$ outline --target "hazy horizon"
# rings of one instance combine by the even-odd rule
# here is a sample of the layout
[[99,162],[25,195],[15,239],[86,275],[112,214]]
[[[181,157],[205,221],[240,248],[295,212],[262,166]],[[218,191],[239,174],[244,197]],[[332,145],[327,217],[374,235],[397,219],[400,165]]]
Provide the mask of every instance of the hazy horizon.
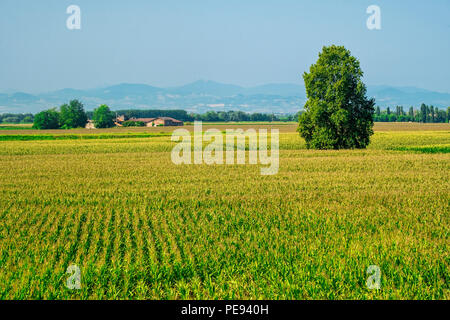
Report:
[[[176,86],[160,86],[150,83],[139,83],[123,82],[107,84],[84,88],[80,87],[64,87],[53,89],[55,90],[29,92],[21,90],[9,89],[6,91],[0,91],[0,93],[7,94],[21,93],[25,93],[35,95],[50,93],[64,90],[69,89],[84,91],[95,90],[116,86],[125,85],[144,85],[157,88],[164,89],[164,90],[177,88],[193,84],[202,82],[207,83],[213,83],[223,85],[235,86],[240,87],[244,89],[249,89],[263,86],[276,85],[295,85],[304,88],[304,83],[302,82],[297,83],[291,82],[274,82],[262,83],[254,85],[241,85],[234,83],[227,83],[209,79],[200,79],[190,82],[186,83],[182,83]],[[365,83],[367,88],[382,87],[387,87],[397,89],[413,89],[424,90],[432,92],[441,93],[450,93],[450,92],[435,90],[431,90],[415,86],[406,86],[398,85],[398,86],[386,84],[371,84]],[[307,93],[303,92],[301,95],[305,95]]]

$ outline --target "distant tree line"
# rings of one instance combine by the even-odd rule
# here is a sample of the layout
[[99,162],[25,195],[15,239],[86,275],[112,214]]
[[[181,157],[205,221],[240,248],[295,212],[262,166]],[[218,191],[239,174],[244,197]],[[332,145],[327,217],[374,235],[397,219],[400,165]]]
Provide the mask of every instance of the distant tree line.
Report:
[[283,116],[271,114],[261,113],[248,113],[241,111],[221,111],[217,112],[213,111],[209,111],[202,114],[191,113],[189,121],[197,120],[201,121],[210,122],[227,122],[231,121],[235,122],[248,121],[259,122],[282,121],[297,121],[299,113],[292,115],[283,115]]
[[397,106],[392,109],[388,107],[386,110],[381,111],[380,107],[376,107],[374,115],[374,121],[379,122],[407,122],[438,123],[445,123],[450,121],[450,107],[448,107],[446,111],[433,106],[429,106],[423,103],[418,110],[411,106],[407,111],[401,106]]
[[[233,121],[235,122],[244,121],[297,121],[299,113],[291,115],[279,115],[260,113],[248,113],[241,111],[209,111],[205,113],[189,113],[184,110],[161,110],[157,109],[153,110],[146,110],[126,109],[124,110],[118,110],[113,112],[118,116],[125,115],[125,119],[136,118],[142,118],[171,117],[183,121],[191,121],[220,122],[226,122]],[[92,112],[87,112],[88,117],[92,118]],[[129,126],[136,125],[131,123],[123,124]]]
[[[88,119],[92,119],[97,128],[105,128],[114,126],[114,120],[117,115],[125,115],[126,119],[134,118],[154,118],[163,116],[170,117],[187,122],[195,120],[209,122],[235,122],[250,121],[254,122],[289,121],[297,121],[300,114],[304,112],[303,110],[295,114],[279,115],[263,113],[248,113],[241,111],[209,111],[205,113],[189,113],[184,110],[136,110],[132,109],[111,111],[107,105],[102,105],[93,111],[85,111],[82,103],[77,100],[72,100],[67,104],[63,104],[58,108],[54,108],[40,112],[35,115],[28,113],[15,114],[11,113],[0,114],[0,123],[33,123],[33,127],[39,129],[51,129],[84,127]],[[444,123],[450,121],[450,107],[445,110],[440,109],[431,105],[422,104],[418,109],[411,107],[407,110],[400,106],[383,110],[378,106],[373,115],[373,120],[377,122],[403,122]],[[127,122],[124,126],[139,126],[144,125],[143,123]]]
[[0,123],[16,123],[14,124],[23,123],[31,123],[35,120],[33,114],[29,113],[14,114],[12,113],[3,113],[5,114],[0,114]]
[[[183,121],[193,121],[198,120],[208,122],[227,122],[231,121],[235,122],[248,121],[268,122],[273,121],[297,121],[301,111],[295,114],[280,115],[260,113],[248,113],[241,111],[209,111],[203,114],[197,113],[189,113],[184,110],[133,110],[135,109],[111,111],[108,106],[102,105],[93,111],[85,111],[84,106],[79,100],[71,100],[68,104],[64,104],[57,108],[53,108],[40,112],[35,115],[30,113],[24,114],[14,114],[10,113],[0,114],[0,123],[33,123],[33,127],[37,129],[67,129],[80,127],[84,127],[89,119],[93,120],[97,128],[114,127],[114,119],[118,116],[124,115],[125,119],[136,118],[142,118],[171,117]],[[129,121],[125,121],[124,126],[142,126],[144,123]]]

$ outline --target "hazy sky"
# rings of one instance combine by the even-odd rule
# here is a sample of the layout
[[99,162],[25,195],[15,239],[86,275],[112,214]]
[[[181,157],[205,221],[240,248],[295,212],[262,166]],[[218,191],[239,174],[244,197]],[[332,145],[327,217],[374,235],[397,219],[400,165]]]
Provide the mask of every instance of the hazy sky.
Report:
[[[142,83],[158,86],[174,86],[202,79],[248,86],[276,82],[303,83],[301,75],[315,61],[322,46],[332,44],[345,45],[360,60],[367,84],[383,84],[401,86],[415,86],[437,91],[450,92],[450,0],[386,0],[291,0],[208,0],[145,0],[140,1],[66,0],[0,0],[0,92],[15,90],[29,92],[39,92],[65,88],[89,88],[125,82]],[[381,30],[368,30],[366,26],[368,15],[365,10],[371,3],[381,7]],[[81,30],[67,30],[67,7],[73,3],[81,8]]]

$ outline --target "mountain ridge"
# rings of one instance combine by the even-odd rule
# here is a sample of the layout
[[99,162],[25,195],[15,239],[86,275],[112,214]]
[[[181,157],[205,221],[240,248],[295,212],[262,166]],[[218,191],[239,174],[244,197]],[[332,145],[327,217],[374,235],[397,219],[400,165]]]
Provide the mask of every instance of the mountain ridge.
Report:
[[[190,112],[204,112],[210,110],[239,110],[249,112],[294,113],[302,108],[306,100],[305,88],[302,84],[286,83],[271,83],[248,87],[217,82],[209,80],[199,80],[185,85],[164,88],[140,83],[123,83],[84,90],[80,89],[66,88],[45,93],[29,94],[24,92],[0,93],[0,113],[11,112],[37,112],[66,103],[71,99],[79,99],[84,103],[87,110],[91,110],[101,104],[107,104],[113,109],[184,109]],[[430,104],[441,108],[445,108],[450,105],[450,93],[437,92],[409,86],[400,87],[384,85],[368,86],[368,97],[375,97],[377,105],[383,108],[399,105],[406,107],[413,106],[417,107],[422,103]]]

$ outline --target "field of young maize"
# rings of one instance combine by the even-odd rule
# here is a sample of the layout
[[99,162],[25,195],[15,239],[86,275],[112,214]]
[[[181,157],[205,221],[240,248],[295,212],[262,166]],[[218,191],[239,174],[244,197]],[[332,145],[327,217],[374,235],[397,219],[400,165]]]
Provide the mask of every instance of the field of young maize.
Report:
[[[91,130],[111,135],[95,139],[38,139],[29,141],[13,138],[0,139],[0,218],[0,299],[450,299],[450,263],[449,250],[450,208],[450,125],[378,124],[368,150],[306,151],[304,142],[295,131],[296,125],[276,125],[280,132],[280,157],[278,174],[266,176],[260,174],[260,165],[176,165],[171,162],[171,151],[175,144],[167,134],[174,128]],[[81,289],[68,289],[66,283],[71,274],[65,272],[70,265],[77,265],[81,272]],[[380,290],[369,290],[366,285],[369,265],[380,267]],[[3,130],[0,135],[43,135],[36,130]],[[113,136],[118,132],[134,132],[135,136]],[[92,134],[86,130],[71,130],[70,134]],[[146,129],[159,134],[141,136]],[[223,131],[226,125],[210,125]],[[245,125],[257,129],[269,125]]]

